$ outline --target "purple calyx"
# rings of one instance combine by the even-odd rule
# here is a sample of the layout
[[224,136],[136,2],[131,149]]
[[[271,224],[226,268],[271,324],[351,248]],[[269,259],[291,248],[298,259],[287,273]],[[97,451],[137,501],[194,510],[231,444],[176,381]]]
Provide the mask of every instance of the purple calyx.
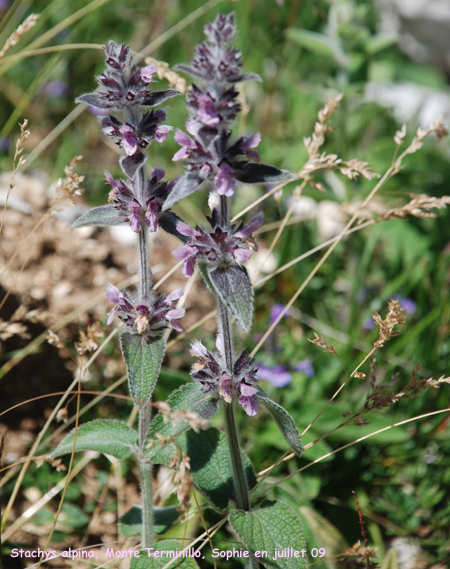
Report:
[[196,340],[192,343],[191,353],[198,358],[191,371],[192,378],[200,383],[204,392],[222,398],[227,403],[231,403],[236,398],[247,414],[251,416],[258,412],[259,405],[256,399],[258,376],[254,361],[245,349],[234,362],[232,377],[226,369],[225,360],[219,343],[219,350],[214,352],[207,350],[200,341]]
[[143,224],[147,225],[149,231],[154,232],[158,229],[158,221],[162,206],[166,198],[173,186],[173,182],[169,183],[162,181],[165,173],[163,169],[154,169],[151,174],[151,179],[147,181],[146,185],[143,192],[143,196],[138,194],[138,181],[137,177],[126,181],[122,179],[116,180],[107,171],[105,174],[107,182],[112,186],[108,201],[111,203],[129,219],[131,230],[138,234]]
[[159,335],[166,329],[170,327],[181,333],[184,329],[177,320],[185,315],[185,309],[176,309],[174,302],[180,298],[183,294],[182,289],[178,289],[169,295],[165,295],[160,293],[152,294],[151,299],[147,303],[139,302],[133,298],[125,291],[120,291],[114,286],[109,284],[106,290],[106,297],[115,305],[109,314],[107,324],[111,324],[116,314],[127,326],[133,333],[152,335]]
[[204,263],[213,268],[223,265],[230,265],[241,264],[248,260],[257,247],[252,235],[254,231],[259,228],[263,221],[263,217],[260,213],[246,225],[233,226],[229,228],[223,228],[217,225],[214,216],[210,219],[212,229],[208,231],[200,227],[193,229],[183,222],[179,222],[177,226],[178,231],[189,238],[185,246],[174,250],[173,255],[178,259],[184,261],[183,274],[187,277],[192,276],[195,264],[199,262]]

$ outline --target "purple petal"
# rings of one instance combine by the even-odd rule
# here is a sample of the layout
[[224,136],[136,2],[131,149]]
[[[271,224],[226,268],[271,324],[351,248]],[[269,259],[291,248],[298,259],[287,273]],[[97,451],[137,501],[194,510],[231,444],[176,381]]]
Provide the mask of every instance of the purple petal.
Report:
[[250,397],[254,396],[257,392],[258,391],[254,387],[250,386],[245,383],[241,383],[239,387],[240,387],[240,392],[242,396],[246,397]]
[[167,312],[167,318],[171,319],[175,319],[182,318],[185,314],[185,309],[174,309]]
[[219,381],[220,383],[220,394],[228,404],[232,402],[232,388],[231,379],[228,375],[224,373],[221,377]]
[[194,340],[191,346],[191,355],[198,357],[204,358],[206,357],[208,352],[207,350],[199,340]]
[[261,365],[258,368],[258,374],[261,379],[266,380],[273,384],[275,387],[279,388],[283,387],[287,385],[292,381],[292,377],[290,373],[282,366],[278,365],[272,368]]
[[221,165],[219,166],[219,170],[215,178],[216,185],[216,189],[219,195],[224,195],[228,197],[232,196],[234,194],[235,186],[235,182],[233,176],[233,171],[230,165],[226,161],[222,161]]
[[176,320],[171,320],[171,324],[174,329],[178,332],[184,332],[184,329],[182,325]]
[[252,255],[252,251],[240,248],[238,248],[233,251],[233,255],[235,259],[238,263],[242,263],[248,260],[249,260]]
[[199,231],[193,229],[188,225],[185,223],[181,221],[177,223],[177,229],[182,235],[189,236],[199,236],[201,235]]
[[109,313],[107,323],[107,325],[109,325],[113,322],[116,311],[116,307],[114,307]]
[[172,253],[178,260],[184,260],[189,258],[196,254],[197,250],[197,249],[194,248],[187,245],[184,246],[184,247],[173,250]]
[[189,155],[189,151],[187,147],[183,147],[178,151],[176,152],[172,159],[172,161],[179,161],[184,159],[188,157]]
[[196,136],[200,126],[197,122],[193,121],[190,121],[186,123],[186,129],[190,135],[191,134],[192,136]]
[[194,272],[195,261],[192,257],[185,259],[182,271],[184,275],[188,278],[192,276]]
[[254,398],[250,397],[240,397],[239,402],[242,406],[247,414],[247,415],[252,416],[256,415],[258,412],[259,408],[259,404]]
[[155,137],[157,141],[161,143],[162,142],[167,138],[167,135],[170,130],[173,130],[173,127],[166,125],[160,125],[156,127],[155,132]]
[[165,301],[166,303],[171,302],[175,300],[177,300],[183,296],[184,292],[182,287],[180,287],[168,295],[165,299]]
[[148,83],[152,82],[153,78],[154,75],[156,71],[156,67],[153,65],[148,65],[140,70],[140,75],[143,82]]
[[123,300],[123,295],[114,285],[110,284],[108,284],[106,291],[106,296],[109,300],[115,304],[122,304]]
[[184,147],[191,148],[195,148],[196,145],[194,141],[182,131],[181,130],[177,130],[175,134],[175,139],[178,143]]
[[251,235],[260,227],[264,220],[264,216],[261,214],[259,214],[256,216],[246,225],[239,231],[236,234],[236,235],[245,237],[249,237]]
[[151,178],[156,177],[157,181],[159,181],[164,178],[165,174],[165,173],[164,169],[162,169],[154,168],[151,173]]
[[140,233],[139,232],[141,228],[141,221],[140,216],[134,213],[131,213],[130,218],[130,227],[133,232],[138,233]]
[[134,155],[137,151],[138,139],[135,135],[134,132],[124,131],[125,128],[130,128],[125,125],[122,129],[121,129],[124,135],[123,137],[122,144],[123,148],[128,156]]
[[260,133],[256,133],[253,135],[248,137],[244,137],[244,139],[241,143],[240,146],[242,150],[246,151],[259,145],[261,141],[261,137]]

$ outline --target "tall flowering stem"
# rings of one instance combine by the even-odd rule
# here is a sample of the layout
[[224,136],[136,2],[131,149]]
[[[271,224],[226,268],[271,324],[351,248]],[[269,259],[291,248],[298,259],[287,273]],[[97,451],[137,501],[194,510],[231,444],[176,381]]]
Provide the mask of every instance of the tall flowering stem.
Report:
[[177,310],[173,304],[183,293],[177,290],[169,296],[153,293],[151,267],[149,257],[149,234],[160,227],[184,239],[175,228],[179,218],[171,211],[162,212],[162,207],[173,188],[174,183],[163,182],[164,170],[154,169],[149,177],[147,163],[147,151],[152,141],[163,142],[173,127],[163,124],[166,116],[164,111],[151,108],[180,93],[174,90],[152,91],[149,87],[156,70],[154,66],[139,68],[133,63],[129,48],[110,41],[105,45],[106,69],[98,78],[99,88],[93,93],[82,95],[78,100],[100,109],[106,114],[102,119],[103,132],[115,142],[123,152],[120,162],[124,177],[118,180],[106,171],[106,179],[111,187],[108,205],[95,208],[75,222],[75,227],[90,225],[112,225],[126,223],[137,236],[138,288],[134,295],[109,285],[105,294],[114,305],[109,315],[108,324],[117,315],[126,325],[128,331],[121,335],[121,346],[127,368],[130,391],[139,410],[139,427],[137,456],[140,468],[142,503],[142,547],[149,547],[153,540],[152,462],[145,456],[145,445],[151,421],[151,398],[164,355],[166,342],[164,332],[171,327],[182,331],[177,319],[184,315],[184,310]]
[[247,271],[243,265],[257,248],[252,234],[263,222],[263,215],[258,215],[247,224],[232,225],[230,219],[231,199],[239,182],[252,183],[288,180],[292,178],[289,173],[259,162],[257,147],[261,139],[259,133],[233,138],[230,128],[241,109],[238,101],[237,83],[251,79],[259,79],[258,75],[242,73],[242,57],[240,52],[230,45],[236,37],[235,14],[225,15],[220,14],[213,23],[205,26],[206,41],[197,46],[191,65],[177,65],[179,70],[189,73],[196,81],[188,91],[186,103],[189,117],[186,127],[187,134],[178,129],[174,137],[181,147],[174,157],[174,161],[185,160],[186,172],[178,181],[164,205],[163,210],[196,191],[208,187],[210,214],[207,218],[210,228],[197,227],[193,229],[182,223],[177,224],[178,231],[188,239],[184,247],[174,250],[174,256],[184,261],[183,272],[189,277],[197,265],[208,287],[215,296],[218,306],[218,321],[217,352],[209,352],[199,341],[193,342],[192,353],[200,359],[194,366],[191,374],[194,380],[200,382],[204,392],[223,400],[224,420],[235,490],[235,499],[238,509],[250,511],[249,490],[235,417],[235,406],[237,401],[249,416],[258,413],[257,392],[257,370],[246,349],[237,357],[234,350],[232,319],[246,332],[250,330],[253,313],[253,291]]

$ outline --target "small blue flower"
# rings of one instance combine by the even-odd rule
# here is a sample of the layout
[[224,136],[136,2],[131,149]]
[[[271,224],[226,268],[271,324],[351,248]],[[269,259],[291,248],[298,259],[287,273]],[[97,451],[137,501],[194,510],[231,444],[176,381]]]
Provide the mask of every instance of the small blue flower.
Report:
[[284,387],[289,384],[292,380],[292,376],[290,372],[285,368],[281,365],[277,365],[273,367],[269,367],[262,365],[258,365],[258,374],[261,379],[268,381],[278,388]]
[[[282,312],[285,308],[285,306],[281,304],[274,304],[271,309],[270,317],[269,320],[270,324],[273,324],[278,318]],[[289,309],[284,315],[283,317],[285,317],[289,315]]]
[[313,377],[315,373],[311,358],[307,358],[298,362],[294,369],[297,371],[302,372],[309,378]]

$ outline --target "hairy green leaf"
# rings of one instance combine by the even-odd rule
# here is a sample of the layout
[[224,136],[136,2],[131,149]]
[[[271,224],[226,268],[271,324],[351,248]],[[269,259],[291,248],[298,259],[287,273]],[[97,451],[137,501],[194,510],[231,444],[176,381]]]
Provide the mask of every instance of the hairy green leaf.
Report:
[[195,191],[203,189],[204,185],[204,179],[195,174],[189,173],[179,178],[179,179],[165,201],[162,207],[162,211],[166,211],[181,200],[195,192]]
[[[133,506],[119,519],[119,532],[125,537],[141,536],[142,532],[142,506]],[[180,516],[176,506],[162,507],[157,507],[153,506],[153,512],[154,532],[159,535],[166,532]]]
[[[306,568],[306,545],[300,520],[293,511],[285,502],[265,500],[258,509],[248,512],[236,510],[230,514],[229,519],[231,525],[245,545],[268,569],[295,569]],[[285,548],[291,556],[279,557],[278,554],[283,554]],[[262,552],[267,552],[267,557],[262,557]],[[298,552],[296,558],[294,552]]]
[[220,267],[208,271],[208,275],[216,293],[226,305],[231,314],[235,319],[237,324],[244,332],[248,332],[251,328],[253,316],[253,289],[247,271],[244,267],[235,265],[224,267]]
[[120,211],[113,205],[111,204],[96,207],[80,217],[72,224],[72,228],[77,228],[89,226],[102,226],[117,225],[128,221],[127,215]]
[[293,174],[286,170],[282,170],[270,165],[253,163],[249,162],[239,168],[236,168],[234,172],[236,179],[244,183],[250,184],[259,183],[278,183],[297,180]]
[[[92,450],[111,455],[119,459],[123,459],[129,456],[133,445],[137,442],[138,435],[134,430],[125,423],[115,420],[106,420],[100,419],[79,426],[77,432],[75,450],[77,452],[81,451]],[[72,453],[75,433],[75,428],[59,443],[56,449],[52,452],[52,456],[56,457]]]
[[[194,484],[213,506],[220,510],[226,509],[230,499],[236,500],[233,480],[233,476],[226,436],[216,428],[212,428],[196,433],[192,429],[178,439],[177,445],[190,457],[191,473],[194,479]],[[252,464],[246,454],[242,452],[243,461],[249,489],[253,488],[256,484],[256,478]]]
[[386,32],[384,33],[380,33],[370,37],[365,43],[365,48],[368,53],[373,55],[397,43],[399,39],[399,34],[390,32]]
[[162,569],[167,567],[169,569],[198,569],[198,566],[194,559],[194,549],[190,548],[184,553],[185,557],[180,556],[176,557],[176,552],[182,552],[184,548],[177,540],[165,540],[155,544],[153,547],[139,552],[139,558],[133,557],[131,561],[130,569]]
[[264,405],[271,414],[278,426],[285,439],[292,448],[299,458],[302,453],[301,437],[297,427],[292,417],[282,406],[270,399],[264,391],[259,387],[255,396],[257,401]]
[[144,406],[151,396],[154,389],[165,353],[166,341],[163,336],[157,337],[133,334],[127,332],[120,335],[120,343],[124,360],[126,365],[130,392],[136,405],[140,407]]
[[[207,419],[211,417],[217,412],[218,408],[217,400],[213,397],[203,392],[199,383],[192,382],[183,386],[171,394],[167,400],[167,403],[172,411],[180,411],[189,410],[197,413],[202,417]],[[185,431],[190,428],[189,422],[182,420],[174,422],[170,418],[166,423],[160,411],[155,417],[151,424],[147,438],[147,440],[155,441],[155,445],[145,451],[145,455],[151,458],[154,463],[163,464],[168,464],[171,455],[174,454],[174,449],[169,445],[162,445],[156,435],[157,432],[168,439],[170,436],[177,437]]]
[[340,65],[344,66],[348,63],[348,59],[343,51],[339,42],[329,36],[309,30],[302,29],[288,28],[286,31],[286,37],[303,47],[315,53],[321,54],[333,59]]

